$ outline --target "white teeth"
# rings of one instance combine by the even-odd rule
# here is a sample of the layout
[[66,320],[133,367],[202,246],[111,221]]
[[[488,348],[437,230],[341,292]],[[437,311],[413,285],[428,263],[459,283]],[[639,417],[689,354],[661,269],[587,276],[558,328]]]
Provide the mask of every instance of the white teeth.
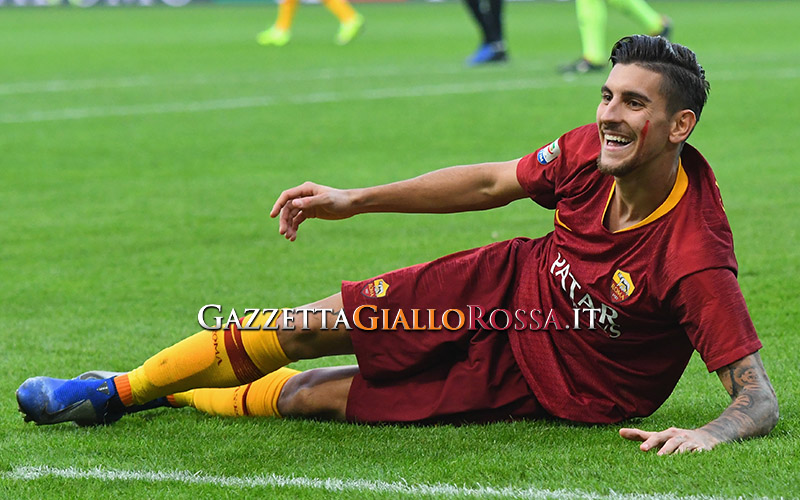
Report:
[[612,135],[608,134],[604,134],[604,137],[606,141],[610,141],[619,142],[625,144],[632,142],[631,140],[620,136]]

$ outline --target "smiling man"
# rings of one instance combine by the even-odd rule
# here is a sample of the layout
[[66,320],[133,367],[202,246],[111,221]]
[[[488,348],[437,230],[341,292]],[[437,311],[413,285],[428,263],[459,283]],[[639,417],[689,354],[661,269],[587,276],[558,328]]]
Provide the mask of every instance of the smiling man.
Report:
[[[299,226],[308,218],[340,219],[367,212],[442,213],[495,208],[526,197],[554,211],[554,231],[538,239],[519,238],[455,254],[359,282],[344,282],[340,293],[306,306],[304,329],[262,317],[247,322],[264,328],[246,331],[235,322],[218,331],[202,331],[160,352],[129,373],[90,373],[71,380],[37,377],[27,380],[16,392],[22,413],[41,425],[73,420],[83,424],[110,423],[127,413],[158,406],[191,406],[211,414],[331,418],[359,422],[473,422],[554,417],[579,422],[610,424],[652,414],[671,394],[695,349],[711,372],[716,372],[732,401],[717,419],[697,429],[672,428],[655,432],[623,428],[619,434],[661,454],[712,449],[720,443],[768,434],[778,420],[778,404],[757,351],[761,348],[738,284],[732,237],[713,173],[701,153],[686,143],[700,116],[709,87],[692,51],[659,37],[633,36],[618,41],[611,55],[613,69],[602,88],[596,123],[578,127],[520,160],[452,167],[393,184],[360,189],[340,190],[308,183],[283,191],[272,210],[286,239],[295,240]],[[315,369],[302,373],[283,367],[293,360],[354,352],[359,366]],[[382,330],[359,328],[364,310],[384,319]],[[420,310],[431,320],[419,328]]]

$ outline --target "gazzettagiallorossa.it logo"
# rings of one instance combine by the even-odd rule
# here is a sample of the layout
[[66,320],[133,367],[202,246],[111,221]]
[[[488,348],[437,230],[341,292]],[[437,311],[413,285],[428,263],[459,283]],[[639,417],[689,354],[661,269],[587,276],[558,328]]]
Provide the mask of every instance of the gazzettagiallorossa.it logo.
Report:
[[[598,327],[601,309],[573,308],[569,318],[552,309],[488,309],[477,305],[439,310],[433,308],[425,309],[380,308],[371,304],[363,304],[355,308],[349,316],[344,309],[308,308],[261,309],[253,308],[244,309],[242,315],[232,308],[228,315],[222,316],[222,306],[218,304],[206,304],[198,312],[198,323],[203,329],[212,330],[235,328],[241,330],[311,330],[312,318],[316,328],[321,330],[356,329],[367,331],[454,331],[466,328],[470,330],[525,331],[593,330]],[[211,316],[212,310],[219,314]],[[209,315],[212,321],[207,321]]]

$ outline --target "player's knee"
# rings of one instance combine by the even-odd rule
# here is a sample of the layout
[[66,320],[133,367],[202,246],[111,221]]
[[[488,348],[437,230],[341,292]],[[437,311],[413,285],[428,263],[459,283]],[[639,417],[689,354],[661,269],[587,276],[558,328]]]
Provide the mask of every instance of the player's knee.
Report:
[[334,329],[326,326],[333,323],[324,323],[318,314],[310,315],[308,325],[297,326],[293,329],[281,329],[277,331],[278,340],[284,352],[288,358],[296,360],[317,358],[322,356],[352,353],[352,343],[348,332],[344,328]]
[[278,412],[284,417],[301,417],[306,415],[305,410],[307,406],[308,397],[307,393],[308,389],[300,389],[288,390],[288,383],[284,387],[278,401]]
[[315,370],[310,370],[296,375],[287,381],[279,397],[278,404],[278,409],[281,415],[288,417],[294,417],[313,416],[320,411],[319,399],[316,394]]
[[293,330],[289,331],[281,329],[278,333],[278,340],[283,350],[287,357],[294,360],[315,358],[320,356],[320,334],[316,331]]
[[[343,419],[347,400],[347,392],[344,382],[349,380],[358,368],[348,367],[340,367],[333,369],[321,368],[303,372],[290,378],[284,386],[278,400],[278,412],[285,417],[314,417],[330,419]],[[349,378],[339,378],[340,374],[351,377]]]

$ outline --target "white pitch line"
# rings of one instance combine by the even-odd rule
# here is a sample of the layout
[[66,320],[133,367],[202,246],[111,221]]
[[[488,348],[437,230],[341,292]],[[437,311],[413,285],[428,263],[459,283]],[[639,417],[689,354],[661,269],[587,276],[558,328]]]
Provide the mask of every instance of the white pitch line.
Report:
[[716,71],[707,75],[709,79],[712,83],[719,80],[726,81],[736,81],[753,80],[766,81],[773,80],[796,79],[800,78],[800,68],[794,67],[785,67],[766,70],[756,73],[744,73],[740,71]]
[[[326,68],[314,70],[272,73],[258,73],[215,75],[205,74],[169,76],[141,75],[75,80],[53,80],[0,83],[0,96],[37,93],[51,93],[74,92],[103,89],[119,89],[170,86],[195,86],[228,84],[233,85],[239,84],[323,81],[334,79],[359,79],[377,77],[396,77],[464,74],[465,68],[461,65],[448,65],[416,66],[385,66]],[[798,69],[794,67],[770,68],[754,74],[747,74],[747,78],[757,77],[782,78],[799,78]],[[531,62],[515,62],[514,69],[535,72],[546,69],[538,60]],[[722,71],[711,74],[712,80],[723,79],[742,79],[742,71]]]
[[68,479],[88,479],[106,481],[140,481],[153,483],[174,482],[189,484],[211,485],[229,488],[285,488],[290,487],[334,492],[373,493],[396,495],[425,496],[443,495],[455,497],[554,500],[728,500],[721,497],[701,495],[680,496],[669,493],[617,493],[612,490],[607,493],[599,493],[576,489],[572,490],[564,489],[553,490],[530,487],[525,488],[485,486],[472,487],[441,483],[426,483],[389,482],[377,480],[323,478],[311,478],[299,476],[286,476],[274,474],[251,476],[228,476],[208,475],[202,472],[194,473],[187,471],[139,471],[98,468],[91,469],[63,468],[44,466],[21,466],[1,475],[8,480],[31,481],[49,477]]
[[152,103],[131,105],[73,108],[0,114],[0,123],[10,124],[33,123],[108,117],[121,117],[173,113],[184,113],[266,107],[282,104],[300,105],[305,104],[333,103],[347,101],[376,100],[409,97],[422,97],[480,93],[494,91],[526,90],[551,87],[568,84],[561,79],[547,80],[526,79],[522,80],[496,80],[488,82],[434,84],[417,86],[369,89],[337,92],[319,92],[286,96],[253,96],[225,99],[198,101]]
[[[460,65],[417,66],[384,66],[329,68],[313,70],[272,73],[259,73],[216,75],[198,74],[194,75],[164,76],[142,75],[76,80],[54,80],[0,83],[0,96],[36,93],[55,93],[105,89],[114,89],[174,86],[230,85],[260,83],[267,83],[323,81],[335,79],[351,79],[463,74],[466,69]],[[540,63],[515,65],[515,68],[533,72],[542,68]]]
[[[72,108],[0,114],[0,124],[16,124],[76,120],[92,118],[115,117],[177,113],[188,113],[266,107],[282,104],[298,105],[415,97],[424,97],[540,89],[568,86],[596,86],[596,81],[589,79],[567,79],[554,77],[543,79],[494,80],[485,82],[432,84],[402,87],[379,88],[334,92],[316,92],[285,96],[263,95],[211,100],[136,104],[130,105]],[[749,74],[733,72],[719,72],[714,79],[718,81],[739,81],[764,78],[764,74]],[[800,68],[779,68],[769,74],[769,79],[800,79]]]

